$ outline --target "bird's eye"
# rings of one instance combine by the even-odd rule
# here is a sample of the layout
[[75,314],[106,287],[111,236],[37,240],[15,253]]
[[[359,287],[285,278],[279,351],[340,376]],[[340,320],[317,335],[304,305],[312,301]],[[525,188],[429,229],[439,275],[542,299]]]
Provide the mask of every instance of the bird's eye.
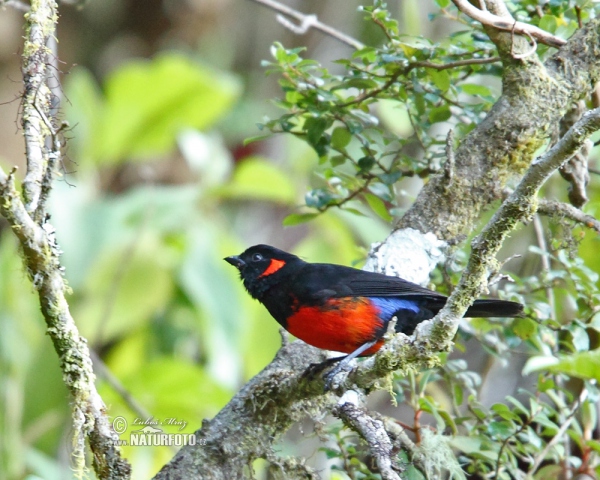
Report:
[[263,256],[259,253],[255,253],[252,257],[252,260],[256,262],[263,260]]

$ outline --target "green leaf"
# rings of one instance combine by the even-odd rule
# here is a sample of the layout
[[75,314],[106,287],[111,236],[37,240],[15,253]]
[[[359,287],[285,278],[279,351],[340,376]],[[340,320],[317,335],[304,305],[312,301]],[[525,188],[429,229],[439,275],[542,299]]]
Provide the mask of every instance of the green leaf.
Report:
[[305,202],[307,206],[319,209],[324,207],[334,201],[336,197],[332,193],[325,189],[321,188],[317,189],[313,189],[305,194]]
[[369,156],[365,156],[365,157],[360,158],[357,163],[359,168],[361,172],[367,172],[373,167],[375,163],[375,159],[373,157]]
[[304,124],[304,128],[307,133],[307,139],[312,146],[316,148],[320,141],[326,129],[330,126],[330,122],[327,118],[321,117],[309,117]]
[[540,480],[545,480],[555,478],[559,478],[564,471],[564,467],[561,465],[546,465],[536,472],[533,479]]
[[185,128],[207,129],[212,126],[227,113],[241,92],[240,82],[231,75],[211,69],[180,55],[164,54],[150,61],[141,60],[129,62],[109,75],[105,85],[106,97],[106,107],[97,136],[95,158],[103,162],[115,162],[132,157],[142,158],[165,153],[174,148],[177,134]]
[[585,379],[594,379],[600,382],[600,349],[595,350],[579,352],[572,355],[556,357],[552,356],[539,356],[530,358],[525,365],[523,369],[523,374],[526,375],[532,372],[543,370],[549,372],[566,374],[573,377]]
[[305,213],[301,214],[291,214],[286,217],[283,221],[283,226],[292,226],[307,222],[313,219],[319,215],[318,213]]
[[365,193],[364,197],[371,208],[377,215],[387,222],[391,221],[393,218],[389,213],[385,204],[383,200],[375,195],[371,193]]
[[450,438],[449,444],[467,454],[478,454],[490,460],[497,461],[497,452],[499,448],[499,444],[492,444],[490,450],[482,448],[484,443],[481,438],[458,435]]
[[342,155],[337,155],[332,157],[329,160],[332,167],[336,167],[345,163],[347,158]]
[[437,70],[429,68],[426,70],[436,87],[440,89],[442,92],[446,92],[450,87],[451,83],[449,71],[445,70]]
[[426,480],[424,476],[413,464],[409,464],[408,468],[406,471],[405,475],[406,480]]
[[272,137],[273,135],[269,133],[270,134],[266,134],[249,137],[244,139],[243,143],[244,147],[252,143],[266,139]]
[[471,95],[481,96],[483,97],[487,97],[491,96],[491,92],[489,88],[485,86],[477,84],[461,84],[460,87],[464,93]]
[[232,181],[225,186],[217,190],[217,193],[228,198],[245,198],[283,203],[289,204],[294,202],[296,198],[295,188],[289,176],[271,162],[263,158],[256,156],[245,158],[237,167],[232,180]]
[[352,136],[350,132],[344,127],[338,127],[333,130],[331,137],[331,147],[340,150],[346,147],[350,143]]
[[488,431],[489,435],[494,436],[498,436],[502,438],[507,438],[513,434],[515,430],[515,426],[512,422],[504,421],[492,421],[488,426]]
[[540,28],[551,33],[555,33],[556,30],[558,25],[556,16],[551,15],[544,15],[540,20],[539,24],[539,28]]
[[399,44],[400,47],[404,52],[407,58],[411,59],[410,58],[414,56],[419,56],[420,53],[429,51],[431,47],[431,43],[426,39],[418,37],[411,37],[405,36]]
[[533,337],[537,333],[538,329],[538,324],[534,321],[528,318],[515,318],[512,323],[512,329],[517,336],[523,340],[528,340]]
[[432,123],[436,123],[443,122],[447,120],[451,117],[451,113],[450,109],[448,105],[443,105],[439,107],[432,108],[429,113],[429,121]]
[[350,88],[365,89],[369,89],[374,88],[378,86],[377,82],[371,79],[365,78],[353,78],[343,84],[344,87]]

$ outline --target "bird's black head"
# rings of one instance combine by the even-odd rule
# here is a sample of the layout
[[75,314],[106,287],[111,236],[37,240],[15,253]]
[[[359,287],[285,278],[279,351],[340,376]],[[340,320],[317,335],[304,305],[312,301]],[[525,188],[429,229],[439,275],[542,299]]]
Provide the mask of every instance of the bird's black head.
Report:
[[270,288],[281,280],[285,275],[291,273],[295,267],[303,262],[297,256],[267,245],[256,245],[249,248],[239,255],[227,257],[224,260],[236,267],[239,271],[245,287],[252,297],[260,300],[263,294]]

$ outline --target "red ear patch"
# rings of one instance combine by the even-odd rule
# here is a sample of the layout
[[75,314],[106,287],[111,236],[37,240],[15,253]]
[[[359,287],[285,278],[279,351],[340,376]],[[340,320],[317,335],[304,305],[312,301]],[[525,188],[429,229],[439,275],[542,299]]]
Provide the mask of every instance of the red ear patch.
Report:
[[272,258],[269,265],[267,268],[259,277],[264,277],[273,274],[284,266],[286,262],[281,260],[273,259]]

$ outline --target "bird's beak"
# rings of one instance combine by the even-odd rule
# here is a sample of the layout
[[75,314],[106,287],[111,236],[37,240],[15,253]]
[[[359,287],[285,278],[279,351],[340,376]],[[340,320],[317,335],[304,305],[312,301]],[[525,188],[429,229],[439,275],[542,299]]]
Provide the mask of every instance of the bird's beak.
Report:
[[246,263],[238,256],[231,256],[224,258],[225,261],[239,269],[240,269],[246,265]]

